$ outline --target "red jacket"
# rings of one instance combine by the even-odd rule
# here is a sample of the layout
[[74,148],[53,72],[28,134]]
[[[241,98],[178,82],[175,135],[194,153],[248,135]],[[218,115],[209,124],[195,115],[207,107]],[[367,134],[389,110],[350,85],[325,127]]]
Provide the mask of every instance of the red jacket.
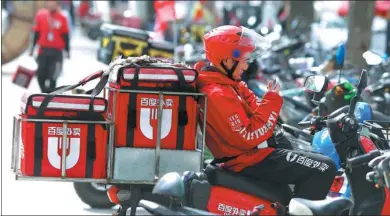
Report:
[[[35,20],[34,31],[39,32],[40,34],[38,41],[40,48],[39,54],[40,52],[41,54],[42,48],[55,48],[61,50],[65,49],[65,42],[61,35],[69,32],[67,18],[60,12],[51,13],[46,9],[40,9],[37,13]],[[49,40],[48,36],[51,32],[53,39]]]
[[[274,149],[267,146],[266,140],[272,136],[279,114],[283,101],[279,94],[274,92],[270,92],[266,93],[261,102],[255,95],[246,85],[244,82],[236,82],[219,72],[202,62],[195,64],[195,69],[199,70],[198,87],[201,92],[207,95],[207,114],[206,143],[214,157],[219,159],[221,158],[239,156],[234,159],[227,161],[223,166],[237,173],[246,167],[253,165],[260,162],[271,153]],[[201,101],[202,108],[205,101]],[[203,114],[200,119],[203,120]]]
[[88,14],[90,6],[89,5],[88,1],[83,1],[80,3],[79,10],[79,17],[82,18],[83,18]]

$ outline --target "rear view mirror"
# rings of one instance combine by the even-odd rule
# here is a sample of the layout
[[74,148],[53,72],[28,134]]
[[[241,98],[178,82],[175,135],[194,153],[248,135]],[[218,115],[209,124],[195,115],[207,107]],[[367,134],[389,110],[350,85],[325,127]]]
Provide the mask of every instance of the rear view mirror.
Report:
[[309,90],[313,92],[319,93],[327,90],[328,84],[328,80],[326,76],[320,75],[311,75],[306,78],[304,84],[305,89]]
[[378,54],[375,53],[371,51],[367,51],[363,53],[363,57],[368,65],[377,65],[381,64],[382,60],[383,61],[382,57]]

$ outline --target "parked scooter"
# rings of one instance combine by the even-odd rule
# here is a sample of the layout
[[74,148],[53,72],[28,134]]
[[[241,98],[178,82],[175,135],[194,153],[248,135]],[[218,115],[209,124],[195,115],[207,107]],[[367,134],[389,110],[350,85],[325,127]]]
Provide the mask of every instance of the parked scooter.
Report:
[[372,84],[366,87],[365,92],[366,93],[364,96],[365,101],[369,102],[374,108],[375,109],[385,114],[386,115],[390,116],[390,72],[385,72],[387,73],[383,73],[379,80]]
[[[356,96],[358,90],[348,82],[342,82],[326,92],[325,97],[318,101],[312,99],[313,103],[317,105],[317,116],[307,118],[298,124],[304,128],[310,128],[313,135],[313,139],[312,146],[314,150],[332,158],[336,165],[336,168],[340,170],[340,171],[336,177],[330,191],[330,196],[337,196],[350,197],[351,193],[350,188],[341,164],[339,156],[336,150],[335,146],[330,137],[329,131],[326,127],[322,120],[326,118],[327,113],[334,113],[338,114],[347,112],[352,98]],[[355,118],[362,124],[364,121],[375,120],[375,122],[382,121],[386,121],[381,125],[385,127],[390,127],[390,117],[385,116],[379,112],[372,110],[370,104],[362,102],[357,102],[354,113]],[[374,127],[370,137],[372,138],[380,149],[387,149],[390,147],[382,132],[381,128]],[[343,63],[342,55],[338,61],[341,66]]]
[[384,57],[377,53],[369,50],[369,51],[364,52],[362,56],[365,60],[368,66],[369,66],[368,70],[369,76],[369,84],[372,84],[378,81],[384,73],[389,72],[390,72],[390,61],[388,57]]
[[[184,205],[218,214],[246,214],[251,213],[254,205],[258,211],[258,215],[322,215],[326,214],[333,215],[339,215],[346,211],[350,210],[350,215],[363,214],[377,215],[390,213],[390,197],[384,195],[389,194],[389,189],[377,188],[366,180],[366,174],[372,170],[366,165],[355,167],[347,166],[349,159],[365,153],[375,149],[374,143],[364,134],[364,127],[359,126],[359,122],[353,115],[355,107],[361,93],[367,82],[367,72],[363,70],[358,87],[358,93],[351,102],[347,113],[332,113],[327,119],[321,120],[329,130],[329,134],[335,145],[347,177],[351,185],[354,203],[346,198],[336,198],[319,201],[313,201],[297,198],[291,199],[291,191],[288,186],[284,187],[274,183],[253,181],[213,165],[208,165],[203,173],[185,172],[181,179],[177,174],[168,174],[160,179],[153,192],[166,197],[171,200],[182,201]],[[328,79],[324,76],[319,75],[308,77],[304,86],[317,93],[326,90]],[[172,201],[169,206],[175,206]]]
[[[341,109],[336,111],[329,115],[327,120],[323,119],[318,120],[321,123],[326,124],[327,129],[332,142],[335,143],[335,148],[340,158],[341,165],[345,170],[345,174],[351,187],[353,199],[355,203],[354,207],[351,209],[350,214],[375,214],[373,215],[388,214],[390,211],[389,206],[389,197],[385,197],[384,195],[390,192],[387,190],[381,191],[377,189],[372,185],[368,184],[365,180],[365,174],[371,170],[366,166],[357,168],[353,167],[346,167],[347,158],[353,157],[359,154],[373,150],[376,148],[375,144],[369,139],[369,135],[364,127],[360,131],[360,145],[356,145],[358,136],[359,120],[353,115],[358,100],[359,100],[361,93],[367,82],[367,72],[363,71],[361,78],[357,87],[357,95],[352,99],[347,113],[340,113]],[[310,88],[314,91],[319,88],[314,86]],[[364,126],[367,127],[367,123],[363,122]],[[304,201],[299,204],[305,203],[307,201]],[[309,87],[309,84],[304,85]]]

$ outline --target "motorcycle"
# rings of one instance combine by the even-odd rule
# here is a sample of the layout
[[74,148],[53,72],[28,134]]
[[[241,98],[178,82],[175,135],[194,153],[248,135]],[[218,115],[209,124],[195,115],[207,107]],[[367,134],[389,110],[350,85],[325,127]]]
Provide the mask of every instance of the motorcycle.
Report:
[[[390,213],[390,197],[385,195],[390,193],[388,189],[378,189],[366,180],[366,175],[370,170],[368,166],[352,167],[347,166],[349,159],[376,149],[375,144],[366,136],[364,124],[360,126],[358,121],[353,114],[360,95],[367,82],[367,72],[363,70],[358,87],[358,93],[351,102],[347,113],[333,113],[326,119],[321,120],[329,130],[330,137],[336,148],[346,175],[350,183],[354,202],[346,198],[341,197],[318,201],[313,201],[297,198],[292,198],[292,193],[289,186],[268,182],[254,181],[225,170],[213,164],[209,164],[203,172],[197,173],[189,171],[185,172],[181,178],[178,174],[168,174],[160,179],[153,192],[170,199],[169,206],[173,206],[178,202],[190,207],[217,214],[247,214],[252,212],[254,205],[259,210],[259,214],[272,215],[314,215],[321,215],[325,214],[338,215],[349,210],[351,215],[360,214],[366,214],[377,215]],[[316,75],[307,78],[305,87],[317,93],[325,90],[328,82],[326,76]],[[314,83],[317,85],[308,85]]]
[[368,51],[364,52],[362,56],[365,60],[367,65],[369,66],[368,71],[370,79],[369,80],[369,84],[372,84],[379,80],[382,75],[387,72],[389,72],[390,62],[388,58],[389,57],[383,57],[379,54],[373,51]]
[[[305,128],[310,126],[313,136],[312,145],[312,149],[317,152],[319,152],[331,158],[336,163],[336,167],[339,171],[336,177],[330,190],[329,196],[337,196],[350,197],[351,193],[350,188],[343,169],[341,163],[340,158],[332,141],[330,137],[329,131],[325,124],[324,125],[322,121],[323,117],[320,117],[323,112],[321,108],[323,107],[321,103],[318,111],[318,115],[314,117],[309,121],[303,121],[297,124]],[[354,113],[355,118],[361,123],[372,120],[372,109],[370,105],[366,103],[362,102],[357,102]],[[374,140],[374,141],[380,149],[388,149],[389,147],[383,134],[382,130],[388,130],[379,126],[374,125],[371,129],[373,132],[370,133],[370,138]],[[349,106],[345,106],[335,111],[334,113],[340,113],[348,111]],[[386,123],[388,128],[390,125],[390,118]],[[380,123],[384,124],[384,122],[378,122]],[[377,122],[379,121],[373,121],[373,122]]]
[[[370,139],[371,137],[367,128],[372,128],[372,125],[366,122],[363,122],[363,126],[360,131],[360,141],[361,145],[356,145],[353,139],[359,138],[356,134],[352,134],[358,132],[359,124],[360,121],[353,115],[356,105],[367,82],[367,72],[363,70],[357,89],[357,94],[351,101],[347,113],[340,113],[343,109],[336,110],[330,115],[329,115],[327,120],[321,119],[318,122],[325,124],[328,130],[328,133],[332,142],[335,143],[335,149],[339,157],[341,167],[345,168],[345,174],[350,185],[351,186],[352,196],[355,203],[354,207],[351,209],[350,214],[367,214],[367,213],[379,215],[380,214],[388,214],[390,211],[389,205],[390,199],[388,190],[380,191],[375,191],[375,187],[371,185],[367,185],[367,182],[363,181],[364,174],[369,171],[367,166],[360,167],[355,170],[356,167],[346,166],[348,162],[348,157],[353,157],[359,154],[373,150],[377,148],[375,144]],[[369,197],[362,197],[367,194],[371,194],[370,198],[376,197],[381,201],[376,204],[368,199]],[[310,87],[314,91],[318,89],[318,87]],[[366,187],[366,185],[370,188],[361,189],[361,187]],[[336,131],[341,129],[341,133]]]
[[364,99],[368,102],[372,104],[375,109],[387,115],[390,115],[390,72],[384,72],[377,80],[377,81],[366,87],[364,94]]
[[[312,100],[317,106],[317,116],[308,117],[298,124],[304,128],[311,127],[311,133],[313,136],[312,149],[331,158],[336,163],[336,168],[340,170],[337,175],[329,193],[330,196],[337,196],[350,197],[351,195],[350,187],[342,167],[339,156],[335,148],[334,144],[330,138],[329,131],[325,124],[322,124],[322,120],[327,114],[332,112],[337,114],[347,112],[349,108],[348,104],[353,96],[356,95],[357,90],[349,82],[345,82],[336,85],[326,93],[324,97],[319,101]],[[361,123],[365,121],[372,121],[381,123],[384,128],[378,127],[372,128],[373,132],[369,135],[375,142],[380,149],[388,149],[390,145],[385,142],[387,141],[382,132],[382,130],[389,127],[390,118],[377,111],[373,111],[369,103],[361,102],[357,102],[354,113],[355,118]],[[343,59],[341,55],[341,59],[336,59],[341,66]],[[349,95],[349,99],[345,97]]]
[[365,100],[371,104],[374,108],[374,109],[379,111],[387,115],[390,115],[390,62],[388,57],[383,57],[376,53],[372,51],[368,51],[363,53],[363,57],[366,61],[369,66],[368,72],[370,76],[369,84],[366,88],[363,96]]
[[[375,150],[368,153],[347,160],[347,167],[358,167],[366,164],[374,170],[367,173],[366,179],[370,182],[374,182],[376,187],[385,187],[390,188],[390,177],[388,174],[390,171],[390,151],[381,151]],[[147,200],[140,200],[139,205],[142,208],[152,215],[217,215],[205,211],[180,205],[170,205],[169,208],[163,205]],[[179,189],[180,185],[175,185],[175,183],[180,183],[181,181],[180,176],[176,173],[168,173],[159,180],[153,190],[153,194],[163,195],[179,201],[184,197],[184,191],[180,190],[172,190],[175,189]],[[247,213],[247,215],[259,215],[259,213],[264,207],[261,205],[254,207],[253,211]],[[303,210],[307,214],[307,210],[300,209]],[[347,201],[345,205],[349,205]],[[305,206],[301,206],[299,207],[304,208]],[[311,213],[307,215],[312,215]]]
[[[171,198],[171,200],[175,200],[175,205],[170,205],[169,207],[147,200],[140,200],[139,205],[142,208],[152,215],[217,215],[212,213],[197,209],[183,206],[177,203],[184,197],[184,193],[180,184],[182,182],[179,175],[176,173],[168,173],[159,180],[153,190],[153,194],[163,195]],[[376,187],[385,187],[390,188],[390,177],[388,174],[390,171],[390,151],[381,151],[375,150],[368,153],[347,160],[347,167],[358,167],[366,164],[374,170],[367,173],[367,181],[375,183]],[[256,206],[253,211],[247,213],[247,215],[259,215],[259,211],[262,211],[262,206]]]

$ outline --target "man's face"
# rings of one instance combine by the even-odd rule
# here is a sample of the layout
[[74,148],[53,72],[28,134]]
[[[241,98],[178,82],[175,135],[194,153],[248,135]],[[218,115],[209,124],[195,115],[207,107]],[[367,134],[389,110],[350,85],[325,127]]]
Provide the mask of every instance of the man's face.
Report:
[[57,1],[47,1],[47,7],[50,11],[54,12],[55,10],[56,12],[59,6]]
[[[239,81],[241,80],[241,77],[244,71],[245,72],[248,68],[248,64],[246,59],[240,60],[235,70],[234,71],[232,76],[234,80]],[[231,69],[233,66],[235,61],[232,59],[229,58],[224,60],[224,64],[225,64],[227,68]]]

